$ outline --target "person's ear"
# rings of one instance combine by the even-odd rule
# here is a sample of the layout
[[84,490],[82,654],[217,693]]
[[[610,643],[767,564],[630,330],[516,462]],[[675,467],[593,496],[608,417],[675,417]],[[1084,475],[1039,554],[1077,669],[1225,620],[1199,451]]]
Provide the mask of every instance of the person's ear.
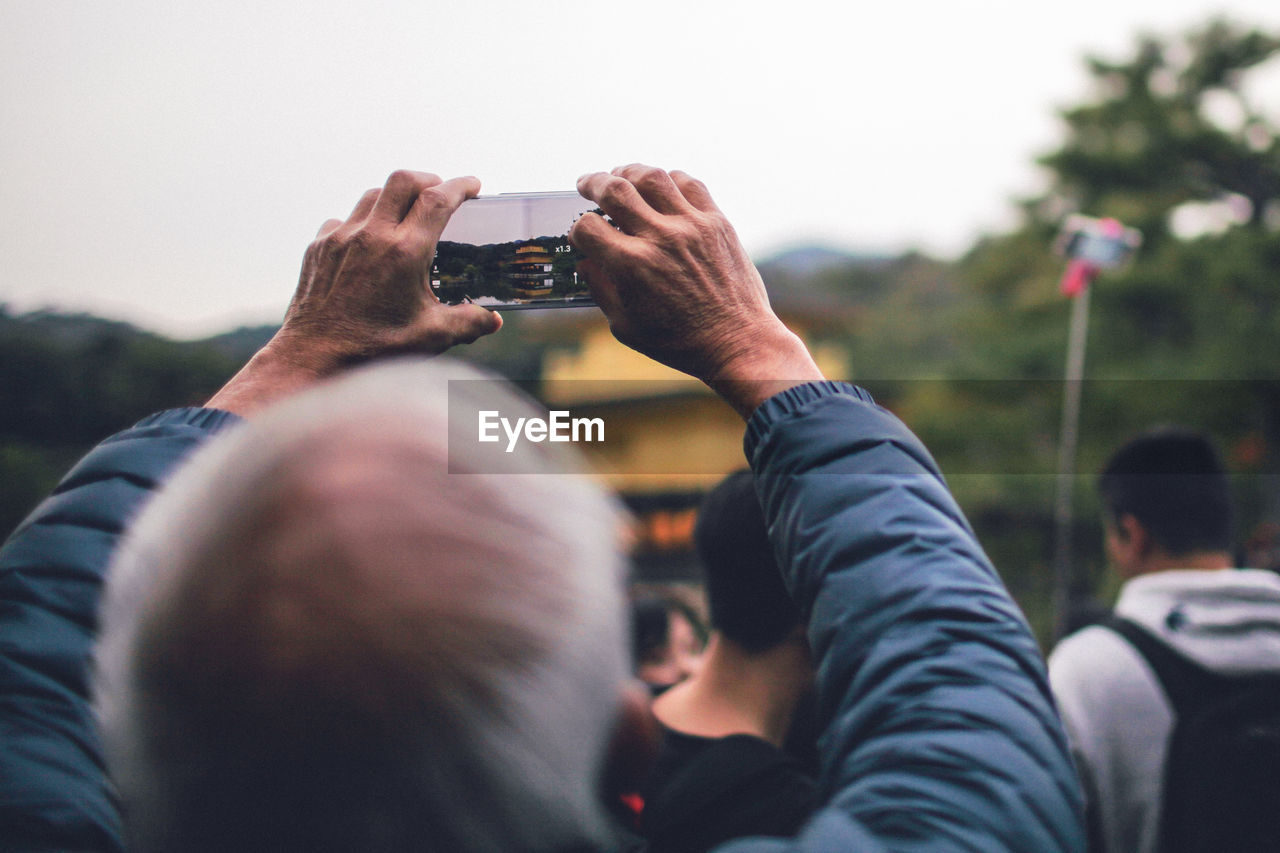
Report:
[[1146,527],[1133,514],[1124,514],[1120,519],[1119,524],[1122,535],[1126,543],[1134,552],[1136,556],[1144,558],[1149,555],[1153,544],[1150,534]]
[[1108,525],[1108,550],[1118,572],[1125,578],[1135,575],[1150,553],[1152,542],[1149,532],[1135,516],[1129,513],[1124,513],[1114,520],[1114,524]]

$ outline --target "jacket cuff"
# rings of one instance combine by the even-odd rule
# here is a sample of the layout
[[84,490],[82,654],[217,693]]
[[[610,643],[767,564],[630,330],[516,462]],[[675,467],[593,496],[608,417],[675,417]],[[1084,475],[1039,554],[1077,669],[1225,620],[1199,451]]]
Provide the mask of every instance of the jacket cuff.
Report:
[[242,417],[227,411],[197,407],[186,407],[166,410],[149,415],[136,423],[134,429],[154,426],[175,425],[185,425],[216,432],[242,421]]
[[819,400],[834,396],[851,396],[862,402],[872,405],[876,404],[871,394],[861,387],[842,381],[823,380],[797,385],[780,392],[767,400],[758,407],[748,422],[744,442],[744,449],[748,459],[753,459],[755,448],[778,420],[800,412]]

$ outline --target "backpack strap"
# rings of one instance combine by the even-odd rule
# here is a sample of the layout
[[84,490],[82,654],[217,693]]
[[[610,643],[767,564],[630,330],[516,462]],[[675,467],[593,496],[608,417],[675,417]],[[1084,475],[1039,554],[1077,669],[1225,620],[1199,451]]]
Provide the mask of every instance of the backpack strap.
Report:
[[1175,719],[1165,758],[1164,783],[1159,822],[1159,849],[1165,853],[1275,852],[1280,828],[1280,675],[1269,673],[1227,676],[1218,674],[1179,654],[1152,632],[1127,619],[1113,617],[1104,624],[1122,636],[1149,662],[1173,708]]
[[1211,687],[1225,681],[1222,677],[1181,655],[1145,628],[1127,618],[1113,614],[1101,624],[1119,634],[1133,646],[1146,661],[1153,671],[1176,713],[1180,714],[1191,704],[1206,697],[1211,691]]

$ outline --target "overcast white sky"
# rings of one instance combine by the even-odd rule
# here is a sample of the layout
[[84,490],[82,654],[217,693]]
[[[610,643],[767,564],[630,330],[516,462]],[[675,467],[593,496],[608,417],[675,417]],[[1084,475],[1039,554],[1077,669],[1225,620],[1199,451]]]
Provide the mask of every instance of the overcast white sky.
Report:
[[[1122,56],[1140,28],[1170,34],[1221,10],[1244,22],[1280,29],[1280,4],[1272,0],[1115,0],[869,3],[648,1],[643,3],[470,0],[423,2],[352,2],[0,0],[0,300],[18,309],[48,306],[94,311],[177,336],[209,335],[241,323],[278,321],[291,292],[304,248],[325,218],[345,215],[362,192],[399,166],[481,177],[485,193],[571,189],[578,174],[636,160],[686,170],[704,179],[756,258],[804,241],[864,249],[959,251],[978,234],[1010,223],[1009,199],[1039,185],[1032,159],[1061,138],[1054,110],[1085,95],[1084,52]],[[1265,96],[1280,114],[1280,90]]]

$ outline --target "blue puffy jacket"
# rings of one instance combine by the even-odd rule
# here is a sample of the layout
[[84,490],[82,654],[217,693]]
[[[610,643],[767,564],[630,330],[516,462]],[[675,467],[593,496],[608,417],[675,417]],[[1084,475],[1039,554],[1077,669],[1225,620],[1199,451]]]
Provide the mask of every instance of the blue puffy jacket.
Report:
[[12,535],[0,551],[0,852],[21,853],[28,851],[123,851],[119,809],[107,780],[100,743],[88,703],[88,661],[97,626],[97,612],[104,572],[124,526],[155,488],[187,454],[224,425],[240,420],[227,412],[187,408],[158,414],[103,442],[72,469],[54,491]]
[[1064,735],[1051,698],[1041,655],[1026,623],[986,557],[925,448],[907,428],[860,389],[839,383],[815,383],[792,388],[765,402],[750,420],[745,444],[778,559],[793,597],[807,616],[818,681],[824,806],[794,842],[739,841],[722,846],[722,851],[950,851],[1043,853],[1085,849],[1081,797]]
[[[921,444],[900,422],[874,405],[862,390],[838,383],[811,383],[779,394],[761,406],[748,425],[746,447],[787,584],[810,620],[810,640],[818,665],[820,708],[827,726],[822,746],[826,805],[794,841],[754,839],[729,843],[723,851],[967,850],[979,853],[1084,850],[1080,798],[1036,644]],[[155,416],[101,444],[84,459],[0,551],[0,850],[122,851],[119,813],[106,779],[87,699],[87,668],[103,571],[122,528],[143,500],[186,453],[235,416],[208,410],[180,410]]]

